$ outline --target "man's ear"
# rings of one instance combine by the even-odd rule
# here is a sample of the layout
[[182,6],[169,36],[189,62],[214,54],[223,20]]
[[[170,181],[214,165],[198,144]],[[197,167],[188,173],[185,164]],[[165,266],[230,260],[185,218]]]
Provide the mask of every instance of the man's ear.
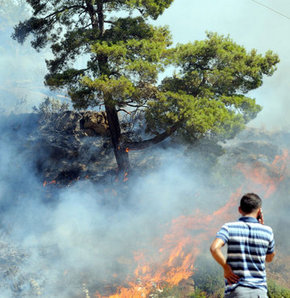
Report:
[[243,215],[243,213],[240,206],[239,208],[238,206],[238,210],[241,215]]

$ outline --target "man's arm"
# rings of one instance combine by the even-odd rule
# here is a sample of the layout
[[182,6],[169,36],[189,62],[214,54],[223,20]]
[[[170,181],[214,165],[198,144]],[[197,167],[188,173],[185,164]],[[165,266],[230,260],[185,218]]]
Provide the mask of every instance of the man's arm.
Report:
[[[257,218],[260,223],[264,225],[264,219],[262,209],[260,208],[258,213],[258,217]],[[275,252],[271,252],[273,253],[266,254],[266,262],[272,262],[274,258],[275,254]],[[273,240],[272,241],[273,243]]]
[[[272,238],[269,245],[270,247],[270,251],[273,251],[270,253],[266,254],[266,259],[265,257],[266,262],[270,263],[271,262],[272,262],[276,253],[275,254],[274,248],[275,242],[273,236]],[[261,210],[261,214],[262,224],[264,224],[263,214]]]
[[266,262],[272,262],[276,253],[274,252],[271,253],[266,255]]
[[235,274],[233,272],[230,266],[226,262],[226,260],[221,250],[221,249],[224,245],[225,244],[223,240],[219,238],[216,238],[211,245],[210,250],[213,257],[222,267],[224,271],[224,276],[227,280],[229,284],[235,283],[239,280],[239,276],[238,276]]

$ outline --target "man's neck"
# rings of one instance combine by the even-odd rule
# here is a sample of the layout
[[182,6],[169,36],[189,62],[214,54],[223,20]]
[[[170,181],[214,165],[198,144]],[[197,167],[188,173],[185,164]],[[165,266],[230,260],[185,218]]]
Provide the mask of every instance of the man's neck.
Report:
[[257,218],[256,214],[246,214],[241,216],[245,217],[250,217]]
[[257,218],[258,212],[259,211],[255,211],[247,214],[243,213],[240,214],[244,217],[250,217]]

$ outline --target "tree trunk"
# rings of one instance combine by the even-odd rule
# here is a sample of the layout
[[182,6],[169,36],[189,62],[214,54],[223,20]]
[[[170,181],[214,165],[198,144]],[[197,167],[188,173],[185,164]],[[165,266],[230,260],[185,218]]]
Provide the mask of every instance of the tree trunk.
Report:
[[111,106],[105,103],[105,107],[111,136],[111,139],[114,151],[115,156],[118,166],[119,173],[122,175],[129,172],[130,166],[130,165],[128,153],[125,146],[124,145],[121,141],[121,132],[119,120],[117,112],[115,107],[111,107]]
[[[104,103],[108,121],[111,138],[112,143],[116,160],[118,167],[118,171],[120,175],[124,175],[129,171],[130,167],[128,152],[124,146],[121,141],[121,131],[119,119],[116,109],[115,105],[112,104],[110,98],[106,98],[105,94]],[[96,1],[97,6],[97,10],[95,10],[92,4],[91,0],[86,0],[86,2],[91,19],[93,28],[99,28],[99,38],[102,39],[104,32],[104,22],[103,5],[103,1],[101,0]],[[97,58],[100,71],[101,74],[108,75],[108,57],[100,54]],[[95,17],[95,13],[97,13],[97,18]]]

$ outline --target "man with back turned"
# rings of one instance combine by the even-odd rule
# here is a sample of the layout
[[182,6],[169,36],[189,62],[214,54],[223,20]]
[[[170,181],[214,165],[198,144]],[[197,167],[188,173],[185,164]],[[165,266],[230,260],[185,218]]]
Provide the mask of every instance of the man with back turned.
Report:
[[[217,234],[215,239],[211,245],[210,250],[213,257],[222,267],[224,271],[225,283],[225,297],[263,298],[267,297],[267,288],[265,266],[265,262],[271,262],[275,256],[274,247],[275,244],[272,229],[268,226],[264,225],[264,221],[261,208],[262,202],[259,196],[253,193],[248,193],[241,198],[240,205],[238,210],[242,216],[238,221],[224,224]],[[221,249],[227,243],[227,260],[224,256]]]

